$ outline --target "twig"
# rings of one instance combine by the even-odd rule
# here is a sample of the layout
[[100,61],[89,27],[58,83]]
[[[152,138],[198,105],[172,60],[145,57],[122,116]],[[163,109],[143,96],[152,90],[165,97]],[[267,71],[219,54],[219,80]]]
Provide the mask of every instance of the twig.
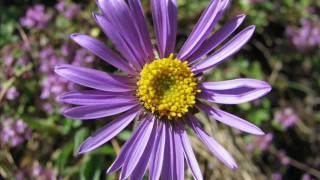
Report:
[[270,76],[268,81],[269,81],[270,84],[274,84],[276,80],[278,77],[279,73],[283,66],[281,62],[277,62],[272,69],[273,69],[273,70]]
[[5,83],[1,91],[0,92],[0,105],[1,103],[1,102],[9,88],[11,87],[14,82],[16,78],[14,77],[13,77],[9,79],[10,80],[6,82],[8,83]]
[[26,72],[30,70],[31,68],[32,70],[32,65],[31,65],[24,67],[21,71],[17,73],[12,77],[5,83],[4,84],[3,88],[0,92],[0,105],[1,103],[1,102],[5,95],[8,90],[16,80],[16,79],[22,75]]
[[112,145],[114,150],[115,150],[116,154],[118,155],[120,152],[120,146],[116,139],[112,139],[111,142]]
[[[289,160],[289,164],[294,167],[308,173],[309,174],[314,176],[320,179],[320,171],[317,170],[311,167],[296,160],[292,158],[287,156],[287,157]],[[277,156],[277,149],[273,148],[269,148],[268,151],[274,155]]]
[[23,40],[24,41],[29,44],[29,42],[30,42],[28,37],[24,30],[23,29],[20,25],[17,25],[17,30],[18,30],[20,35]]

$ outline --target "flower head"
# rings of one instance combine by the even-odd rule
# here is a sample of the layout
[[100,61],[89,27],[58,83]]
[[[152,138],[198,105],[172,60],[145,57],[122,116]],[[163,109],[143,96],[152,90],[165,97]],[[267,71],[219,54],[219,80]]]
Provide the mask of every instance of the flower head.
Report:
[[140,74],[140,78],[137,83],[137,95],[145,108],[155,114],[159,114],[160,118],[165,118],[170,120],[174,118],[181,118],[184,114],[188,112],[188,109],[194,106],[197,92],[201,92],[197,88],[197,79],[192,72],[188,66],[187,62],[183,62],[177,59],[173,59],[173,55],[171,55],[167,58],[156,60],[151,63],[146,65],[143,69]]
[[[241,48],[253,34],[255,27],[249,26],[240,32],[222,46],[220,46],[240,25],[244,21],[245,15],[237,15],[212,36],[211,33],[229,4],[229,0],[212,0],[187,40],[178,53],[175,53],[175,46],[177,27],[177,5],[175,0],[151,0],[152,15],[157,41],[157,52],[156,56],[147,30],[147,26],[140,0],[129,0],[128,4],[123,0],[98,0],[97,2],[102,14],[94,13],[95,20],[115,46],[122,56],[115,53],[102,42],[89,36],[78,34],[71,35],[72,39],[81,46],[95,54],[109,64],[126,73],[127,76],[118,75],[87,68],[70,65],[57,65],[54,72],[67,79],[90,89],[79,91],[72,91],[62,95],[58,99],[61,103],[71,104],[76,106],[64,110],[63,114],[71,119],[86,120],[95,119],[120,114],[115,120],[108,124],[90,137],[80,146],[79,153],[84,153],[94,150],[114,137],[133,121],[137,117],[141,118],[140,123],[122,149],[119,155],[107,172],[111,173],[121,169],[120,179],[131,177],[141,179],[148,168],[150,179],[180,179],[184,179],[184,158],[188,164],[195,179],[203,179],[188,138],[186,128],[191,128],[194,132],[216,157],[231,169],[237,168],[236,162],[225,149],[205,132],[193,112],[203,111],[216,120],[249,133],[260,135],[265,134],[254,125],[240,118],[214,107],[210,106],[208,102],[220,104],[237,104],[252,101],[268,93],[271,89],[270,85],[263,81],[251,79],[238,79],[219,82],[202,82],[200,78],[204,72],[212,69],[227,59]],[[217,51],[210,53],[219,46]],[[206,59],[202,57],[210,54]]]

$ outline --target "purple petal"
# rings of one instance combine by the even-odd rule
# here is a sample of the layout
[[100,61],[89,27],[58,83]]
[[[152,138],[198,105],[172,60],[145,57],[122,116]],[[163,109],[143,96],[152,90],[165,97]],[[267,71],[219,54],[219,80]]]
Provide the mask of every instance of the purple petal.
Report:
[[166,132],[165,133],[165,142],[166,142],[164,150],[164,156],[162,170],[161,175],[161,179],[174,179],[173,172],[174,174],[173,170],[174,166],[173,161],[173,152],[172,148],[173,144],[172,139],[172,132],[169,124],[164,124]]
[[184,60],[190,56],[205,40],[212,31],[218,20],[216,16],[220,9],[222,4],[220,0],[212,0],[207,8],[202,15],[200,19],[194,28],[188,39],[186,41],[182,47],[178,55],[178,59]]
[[105,44],[98,40],[89,36],[85,35],[78,34],[74,34],[70,36],[73,40],[81,46],[85,48],[105,61],[109,64],[129,74],[137,74],[137,72],[123,60],[116,54],[112,52],[112,50],[108,48]]
[[140,137],[140,134],[144,131],[146,126],[148,123],[147,117],[146,119],[143,119],[141,123],[133,133],[131,137],[124,145],[121,149],[120,153],[119,154],[114,162],[109,168],[107,171],[107,173],[112,173],[116,171],[122,167],[123,163],[124,163],[128,153],[131,149],[134,142],[136,141],[137,137]]
[[55,73],[73,82],[81,85],[99,90],[105,91],[118,92],[127,92],[135,90],[135,88],[128,78],[123,77],[106,73],[104,72],[92,69],[75,66],[69,65],[59,65],[55,66]]
[[125,179],[129,177],[135,168],[145,149],[149,139],[152,138],[153,140],[156,132],[156,127],[154,118],[151,119],[147,120],[148,121],[149,121],[146,127],[142,133],[140,134],[139,135],[128,153],[129,156],[127,156],[122,168],[120,176],[120,179]]
[[271,91],[271,86],[267,83],[263,81],[252,79],[241,78],[241,79],[230,80],[217,82],[205,82],[200,85],[204,93],[199,95],[200,99],[202,97],[208,101],[217,103],[226,104],[236,104],[248,102],[259,98],[265,95]]
[[156,34],[158,47],[158,50],[160,54],[160,58],[168,57],[170,53],[173,53],[175,48],[176,39],[177,23],[177,5],[176,0],[161,0],[163,1],[156,0],[152,0],[151,3],[153,22]]
[[232,156],[217,142],[212,138],[203,130],[198,122],[198,121],[200,121],[190,114],[188,114],[188,121],[190,126],[204,144],[206,144],[210,151],[222,162],[228,167],[232,169],[236,169],[237,167],[236,163]]
[[181,142],[183,149],[184,155],[188,165],[190,167],[192,174],[194,178],[194,179],[198,180],[202,180],[203,179],[201,171],[195,156],[188,138],[186,131],[183,129],[182,133],[180,135]]
[[222,62],[228,58],[236,52],[250,39],[254,32],[255,28],[255,26],[250,26],[245,29],[239,33],[232,39],[228,42],[211,56],[203,61],[195,65],[192,69],[195,74],[197,74],[214,67]]
[[126,60],[132,64],[139,70],[141,69],[139,62],[131,49],[124,39],[116,29],[103,15],[98,15],[100,14],[93,13],[93,15],[97,23],[101,28],[106,35],[112,42],[115,46],[116,48],[122,55]]
[[113,102],[115,103],[113,104],[107,104],[95,105],[79,106],[65,109],[65,110],[61,113],[68,118],[79,120],[85,120],[96,119],[114,115],[121,113],[133,108],[139,104],[139,102],[135,101],[134,102],[122,103]]
[[131,175],[131,179],[134,180],[139,180],[143,179],[144,174],[145,174],[150,157],[154,146],[157,141],[156,140],[158,127],[156,127],[157,125],[155,122],[155,128],[150,136],[150,139],[148,140],[148,144],[147,144],[143,153],[138,163],[133,171]]
[[249,133],[259,135],[264,135],[264,132],[253,124],[251,123],[224,111],[211,107],[202,103],[198,103],[196,106],[198,109],[203,111],[209,115],[211,117],[217,120],[218,121],[230,126]]
[[150,38],[145,17],[141,3],[141,1],[139,0],[128,0],[129,4],[132,14],[135,17],[132,19],[135,19],[138,26],[138,29],[141,36],[143,40],[143,42],[142,44],[149,58],[148,60],[151,62],[155,57],[154,56],[153,49]]
[[166,129],[164,124],[162,123],[161,123],[157,138],[155,142],[156,142],[153,149],[150,161],[150,168],[149,179],[151,180],[155,179],[159,179],[160,177],[161,172],[163,163],[164,153],[165,146],[166,140]]
[[104,127],[100,129],[82,143],[78,151],[79,154],[85,153],[93,150],[99,147],[104,144],[110,140],[123,130],[127,125],[131,123],[136,116],[140,113],[140,107],[136,107],[131,110],[120,116],[115,120],[108,124]]
[[98,5],[101,10],[103,14],[107,19],[114,27],[125,41],[130,48],[134,54],[139,64],[139,67],[142,68],[145,63],[148,56],[147,52],[145,51],[143,43],[143,39],[140,34],[138,26],[139,26],[133,16],[128,6],[124,0],[97,0]]
[[215,48],[219,45],[231,35],[242,23],[245,18],[245,15],[239,15],[232,19],[233,20],[228,21],[228,23],[221,27],[221,29],[215,33],[209,38],[203,42],[199,48],[193,53],[187,59],[189,63],[192,63],[199,59],[201,57],[209,53]]
[[183,150],[181,141],[180,136],[182,132],[185,129],[181,129],[174,126],[172,135],[173,147],[173,152],[174,170],[173,170],[175,177],[174,175],[174,179],[181,180],[185,179],[184,178],[184,161]]
[[85,91],[74,91],[68,92],[62,95],[57,98],[59,102],[68,104],[79,105],[93,105],[110,104],[114,104],[114,102],[121,103],[125,103],[135,101],[137,101],[137,98],[133,95],[110,94],[110,93],[103,91],[92,90],[89,90]]

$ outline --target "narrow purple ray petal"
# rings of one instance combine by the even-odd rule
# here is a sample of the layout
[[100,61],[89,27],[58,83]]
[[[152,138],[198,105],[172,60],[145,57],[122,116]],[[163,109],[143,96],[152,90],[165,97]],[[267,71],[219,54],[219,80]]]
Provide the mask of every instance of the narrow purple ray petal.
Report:
[[132,146],[136,140],[145,129],[145,128],[149,122],[148,121],[146,117],[145,119],[143,119],[141,123],[136,129],[133,133],[130,139],[125,143],[116,159],[110,167],[108,168],[107,173],[112,173],[116,171],[121,168],[127,156],[129,151],[131,150]]
[[62,103],[70,104],[75,105],[93,105],[110,104],[115,104],[115,102],[120,103],[126,103],[134,101],[138,101],[136,97],[136,96],[128,94],[129,95],[125,95],[109,94],[108,92],[92,90],[88,90],[90,91],[74,91],[68,92],[58,97],[57,100]]
[[55,67],[55,73],[56,73],[64,78],[81,85],[95,89],[104,91],[119,92],[127,92],[135,90],[135,86],[131,83],[129,79],[124,77],[119,76],[110,74],[100,71],[92,69],[86,68],[70,65],[58,65],[56,66]]
[[152,151],[155,144],[155,143],[159,143],[156,140],[158,132],[158,124],[156,123],[154,123],[154,127],[155,126],[146,146],[144,151],[138,163],[134,169],[131,175],[131,179],[134,180],[139,180],[143,179],[143,177],[146,171],[149,160],[151,156]]
[[177,5],[176,0],[161,0],[163,1],[156,0],[152,0],[151,3],[153,22],[156,34],[158,47],[158,50],[160,54],[160,58],[163,58],[169,56],[169,54],[174,52],[176,40],[177,22]]
[[192,174],[194,178],[194,179],[199,180],[203,180],[202,174],[199,166],[193,151],[192,148],[192,147],[189,141],[188,136],[185,130],[183,129],[182,133],[180,135],[181,143],[183,148],[183,152],[187,163],[191,170]]
[[166,140],[166,130],[165,126],[161,121],[157,138],[155,142],[156,142],[153,149],[150,160],[150,167],[149,180],[159,179],[160,177],[161,172],[163,163],[164,156],[164,152]]
[[227,59],[232,55],[237,52],[240,48],[246,44],[253,34],[255,29],[255,26],[249,26],[239,33],[232,39],[228,42],[211,56],[203,61],[195,65],[192,69],[195,74],[197,74],[214,67]]
[[107,19],[114,27],[125,41],[135,55],[136,58],[139,63],[139,68],[143,67],[144,63],[146,62],[145,59],[148,58],[148,54],[144,51],[143,46],[143,39],[140,34],[138,28],[139,25],[137,24],[135,19],[134,19],[128,6],[124,0],[97,0],[98,5],[101,10],[102,10],[103,14]]
[[128,0],[131,11],[134,16],[133,20],[134,19],[135,19],[137,23],[139,32],[143,40],[143,45],[147,55],[148,55],[149,59],[148,58],[149,62],[154,59],[154,55],[152,46],[146,22],[145,17],[141,3],[141,1],[139,0]]
[[108,124],[104,127],[100,129],[82,143],[79,148],[78,153],[80,154],[88,152],[93,150],[99,147],[107,142],[114,137],[124,129],[127,125],[131,123],[136,116],[140,113],[140,107],[135,107],[129,111],[124,114],[120,116],[115,120]]
[[137,74],[137,72],[122,59],[110,49],[106,46],[100,41],[96,39],[86,35],[76,34],[70,35],[73,40],[81,46],[85,48],[102,59],[109,64],[129,74]]
[[165,142],[166,142],[164,150],[164,154],[163,165],[161,173],[161,179],[174,179],[173,172],[172,172],[174,167],[173,164],[173,153],[172,148],[173,144],[172,139],[172,132],[169,124],[164,124],[165,130]]
[[140,70],[140,66],[139,62],[136,57],[132,50],[126,42],[124,38],[121,37],[121,36],[114,26],[102,15],[96,14],[98,13],[93,13],[93,15],[97,23],[101,28],[105,34],[112,42],[115,46],[117,50],[121,53],[123,57],[135,67]]
[[207,8],[203,13],[200,19],[194,28],[189,37],[184,44],[181,49],[178,55],[178,59],[184,60],[190,56],[203,42],[206,39],[213,29],[217,22],[217,20],[216,16],[220,9],[222,4],[220,0],[212,0]]
[[173,132],[172,136],[173,144],[173,149],[174,155],[173,153],[174,167],[174,179],[181,180],[185,179],[184,178],[184,162],[183,149],[180,137],[181,134],[184,129],[181,129],[177,127],[173,127]]
[[120,176],[120,179],[127,179],[131,174],[135,168],[145,149],[148,141],[150,138],[154,138],[153,135],[154,137],[156,131],[156,127],[154,118],[152,118],[147,125],[143,132],[139,135],[128,153],[128,156],[127,156],[122,168]]
[[134,102],[120,103],[114,102],[114,104],[108,104],[92,105],[80,106],[69,108],[66,109],[62,112],[65,117],[78,120],[88,120],[101,118],[118,114],[126,111],[130,109],[131,109],[139,104],[140,103],[136,101],[132,101]]
[[198,103],[196,106],[198,109],[203,111],[209,115],[211,117],[217,120],[218,121],[230,126],[249,133],[259,135],[264,135],[264,132],[253,124],[240,118],[235,116],[231,114],[213,107],[211,107],[202,103]]
[[[223,104],[236,104],[248,102],[259,98],[265,95],[271,91],[271,86],[267,83],[263,81],[259,80],[244,78],[239,79],[231,80],[216,82],[205,82],[200,85],[203,91],[204,96],[203,97],[208,101]],[[201,93],[199,97],[201,97]]]
[[199,120],[196,119],[193,115],[189,114],[188,115],[188,121],[190,126],[200,139],[209,149],[218,159],[228,167],[232,169],[236,169],[237,167],[236,163],[232,156],[217,142],[212,138],[203,130],[198,122]]
[[195,52],[190,55],[187,59],[189,63],[192,63],[199,59],[201,57],[209,53],[215,48],[219,45],[231,35],[242,23],[245,18],[245,15],[239,15],[234,18],[226,23],[225,25],[221,27],[222,28],[206,40],[199,47]]

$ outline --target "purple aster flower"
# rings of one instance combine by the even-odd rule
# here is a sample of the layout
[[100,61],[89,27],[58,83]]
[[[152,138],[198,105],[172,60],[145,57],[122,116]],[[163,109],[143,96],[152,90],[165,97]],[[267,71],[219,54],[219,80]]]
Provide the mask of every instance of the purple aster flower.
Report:
[[285,108],[284,110],[278,111],[275,113],[275,117],[274,117],[276,121],[280,123],[284,128],[288,128],[296,124],[299,119],[299,117],[297,116],[292,108]]
[[[121,169],[120,179],[131,177],[135,179],[141,179],[148,168],[150,179],[180,179],[184,179],[184,165],[185,159],[195,179],[202,179],[202,175],[189,141],[186,129],[189,127],[218,159],[231,169],[237,168],[235,160],[222,146],[205,132],[200,123],[193,113],[198,110],[203,111],[215,120],[246,132],[258,135],[264,134],[258,127],[242,119],[210,105],[208,103],[225,104],[237,104],[251,101],[261,97],[268,93],[272,89],[268,83],[253,79],[239,79],[217,82],[203,82],[199,79],[205,71],[209,71],[221,63],[227,60],[247,42],[253,34],[255,27],[249,26],[237,34],[222,46],[220,46],[243,22],[245,15],[238,15],[228,22],[218,31],[212,35],[211,34],[215,26],[222,16],[230,0],[212,0],[187,40],[179,52],[175,55],[175,47],[177,27],[177,5],[175,0],[151,0],[151,6],[154,26],[157,39],[157,55],[155,55],[147,30],[147,26],[140,0],[129,0],[128,4],[123,0],[98,0],[97,2],[102,14],[94,14],[95,19],[106,35],[113,43],[122,56],[117,55],[102,42],[86,35],[74,34],[70,37],[77,43],[128,75],[124,76],[108,73],[97,70],[71,65],[59,65],[55,67],[55,72],[66,79],[89,88],[90,90],[68,92],[58,98],[60,102],[77,106],[65,109],[63,113],[66,117],[79,120],[91,120],[121,114],[116,119],[99,130],[86,140],[79,148],[79,155],[91,151],[101,146],[113,138],[132,122],[136,118],[140,119],[140,123],[133,133],[131,138],[125,143],[118,157],[106,172],[111,173]],[[202,58],[218,47],[221,47],[206,58]]]

